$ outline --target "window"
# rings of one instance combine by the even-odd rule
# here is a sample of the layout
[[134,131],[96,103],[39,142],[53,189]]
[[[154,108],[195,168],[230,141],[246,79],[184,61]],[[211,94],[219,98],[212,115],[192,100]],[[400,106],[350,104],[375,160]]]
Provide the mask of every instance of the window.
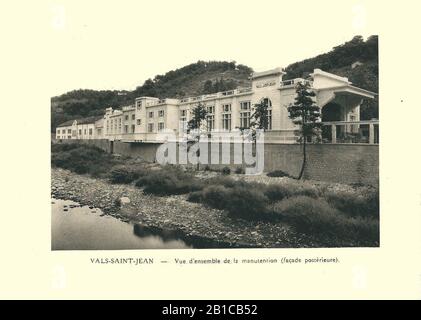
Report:
[[222,128],[225,130],[231,130],[231,114],[229,113],[227,113],[222,115]]
[[136,104],[138,110],[140,110],[142,106],[142,101],[137,101]]
[[89,135],[92,135],[93,131],[92,133],[92,128],[90,128],[89,131]]
[[124,128],[124,133],[128,133],[128,125],[125,125]]
[[125,119],[126,121],[130,118],[129,117],[128,115],[125,115]]
[[149,113],[149,118],[153,118],[154,116],[154,112],[152,111],[150,112]]
[[180,131],[185,132],[187,128],[187,110],[180,110]]
[[151,133],[152,133],[154,128],[154,124],[153,123],[149,123],[148,126],[148,132]]
[[158,131],[162,131],[164,128],[164,122],[159,122],[158,125]]
[[68,129],[67,132],[69,134],[71,134],[71,129]]
[[250,126],[250,112],[248,111],[246,112],[240,112],[240,127],[243,128],[249,128]]
[[135,133],[135,125],[132,125],[131,128],[131,132],[134,133]]
[[214,124],[215,120],[215,116],[213,115],[207,115],[207,131],[211,131],[215,128]]
[[79,135],[82,135],[82,131],[83,130],[79,129]]
[[231,112],[231,104],[224,104],[223,106],[222,104],[222,109],[224,113],[227,112]]
[[240,102],[240,110],[250,111],[249,110],[251,109],[251,105],[250,101],[242,101],[244,102]]
[[226,104],[222,105],[223,114],[222,115],[222,128],[225,130],[231,130],[231,104]]
[[267,108],[268,114],[267,112],[268,123],[267,130],[272,130],[272,103],[270,99],[266,98],[264,98],[263,100],[262,98],[262,102],[267,104]]
[[159,110],[158,113],[159,118],[160,117],[164,117],[164,110]]
[[207,113],[209,114],[213,114],[214,112],[214,106],[208,106],[207,109]]
[[251,111],[251,105],[250,101],[242,101],[244,102],[240,102],[240,127],[243,128],[249,128],[250,126],[250,120],[251,114],[250,109]]
[[137,125],[141,125],[141,119],[137,119]]
[[135,120],[135,114],[132,114],[132,120]]

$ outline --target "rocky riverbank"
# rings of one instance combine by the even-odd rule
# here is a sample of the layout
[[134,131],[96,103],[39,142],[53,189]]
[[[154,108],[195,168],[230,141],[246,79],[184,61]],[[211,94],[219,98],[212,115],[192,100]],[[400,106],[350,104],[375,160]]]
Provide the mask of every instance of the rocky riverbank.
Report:
[[220,210],[209,208],[201,204],[188,202],[185,195],[159,197],[154,195],[144,194],[142,190],[132,185],[111,184],[105,180],[93,178],[86,175],[79,175],[63,169],[52,168],[52,197],[72,200],[82,204],[99,208],[108,214],[127,222],[131,222],[145,227],[172,231],[182,235],[186,238],[195,238],[208,239],[217,243],[225,243],[232,247],[314,247],[323,246],[306,237],[296,234],[288,225],[280,223],[251,222],[238,219],[233,219]]

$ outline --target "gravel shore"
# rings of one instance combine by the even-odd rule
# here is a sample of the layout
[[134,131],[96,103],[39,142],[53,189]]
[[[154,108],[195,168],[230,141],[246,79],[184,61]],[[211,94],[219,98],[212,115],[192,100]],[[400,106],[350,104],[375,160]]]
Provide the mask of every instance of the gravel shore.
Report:
[[[143,226],[183,232],[186,236],[199,237],[229,244],[234,247],[263,247],[267,248],[282,247],[320,247],[321,245],[295,233],[289,226],[281,223],[250,222],[243,220],[230,218],[227,214],[220,210],[209,208],[201,204],[188,202],[185,195],[181,195],[160,197],[143,193],[142,190],[132,185],[111,184],[104,179],[96,179],[86,175],[80,175],[58,168],[52,168],[52,197],[60,199],[67,199],[75,201],[81,204],[96,207],[103,210],[105,214],[111,215],[127,222],[137,223]],[[131,201],[120,206],[115,204],[116,200],[126,196]]]

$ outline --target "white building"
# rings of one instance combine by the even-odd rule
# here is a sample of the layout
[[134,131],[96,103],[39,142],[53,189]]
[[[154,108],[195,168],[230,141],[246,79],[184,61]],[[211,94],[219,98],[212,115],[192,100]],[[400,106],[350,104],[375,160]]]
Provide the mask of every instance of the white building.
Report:
[[[265,134],[265,141],[279,143],[293,143],[297,141],[294,132],[296,128],[289,116],[287,108],[294,100],[296,95],[295,88],[296,83],[300,81],[308,81],[301,78],[283,81],[284,72],[279,68],[262,72],[257,72],[252,75],[252,86],[248,88],[238,88],[234,90],[180,99],[160,99],[153,97],[142,97],[136,98],[133,105],[127,106],[118,111],[107,107],[103,120],[102,128],[94,122],[82,124],[80,121],[69,126],[68,122],[57,127],[57,139],[102,139],[127,141],[158,142],[157,133],[165,129],[171,129],[177,136],[183,132],[183,127],[190,119],[192,110],[199,102],[205,105],[208,111],[206,126],[207,131],[229,131],[248,127],[253,110],[253,105],[262,101],[266,101],[269,108],[269,127]],[[316,102],[321,108],[322,120],[332,128],[328,131],[332,142],[336,142],[336,138],[339,133],[358,132],[360,124],[360,105],[364,99],[371,99],[375,98],[375,93],[354,86],[345,78],[316,69],[312,74],[311,86],[316,94]],[[379,122],[366,122],[361,124],[370,126],[371,140],[374,136],[372,127]],[[85,135],[85,127],[78,127],[85,124],[88,130],[92,129],[92,135]]]
[[70,120],[61,124],[57,126],[56,131],[56,139],[62,140],[63,139],[103,139],[103,116],[99,116],[97,117],[91,117],[82,119],[74,120]]

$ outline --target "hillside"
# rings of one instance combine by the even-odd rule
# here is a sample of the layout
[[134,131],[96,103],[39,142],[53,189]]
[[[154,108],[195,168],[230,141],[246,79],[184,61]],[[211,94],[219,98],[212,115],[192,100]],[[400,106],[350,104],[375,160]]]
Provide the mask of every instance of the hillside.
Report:
[[132,104],[135,98],[141,96],[152,96],[162,98],[168,97],[179,98],[185,96],[192,96],[228,90],[241,86],[249,86],[250,82],[249,77],[253,71],[251,68],[234,62],[202,61],[197,61],[199,62],[188,65],[176,70],[170,71],[163,75],[157,75],[155,78],[146,80],[143,85],[139,86],[134,91],[113,91],[107,90],[101,91],[81,89],[69,92],[51,99],[51,130],[55,133],[55,127],[61,123],[72,119],[103,114],[105,107],[111,106],[115,108],[123,105]]
[[[298,77],[305,77],[316,68],[342,76],[347,77],[354,85],[377,93],[379,89],[378,78],[378,36],[370,36],[366,41],[360,36],[355,36],[353,39],[339,46],[335,47],[327,53],[289,65],[285,70],[287,73],[283,79],[290,79]],[[365,101],[361,108],[361,119],[365,119],[378,118],[378,97],[373,101]],[[357,62],[354,68],[351,66]]]
[[[76,90],[51,98],[51,129],[53,133],[57,125],[68,120],[78,118],[103,114],[105,108],[110,106],[114,108],[133,103],[135,97],[144,96],[153,96],[161,98],[170,97],[179,98],[185,96],[192,96],[228,90],[238,87],[250,86],[249,76],[253,71],[250,67],[233,62],[205,61],[194,63],[147,80],[133,91],[87,90]],[[360,36],[356,36],[351,40],[341,45],[334,47],[331,51],[290,65],[284,69],[288,73],[284,76],[285,80],[297,77],[304,77],[310,73],[316,68],[346,77],[355,85],[378,93],[378,36],[371,36],[366,41]],[[378,118],[378,100],[365,102],[361,109],[361,119]]]

